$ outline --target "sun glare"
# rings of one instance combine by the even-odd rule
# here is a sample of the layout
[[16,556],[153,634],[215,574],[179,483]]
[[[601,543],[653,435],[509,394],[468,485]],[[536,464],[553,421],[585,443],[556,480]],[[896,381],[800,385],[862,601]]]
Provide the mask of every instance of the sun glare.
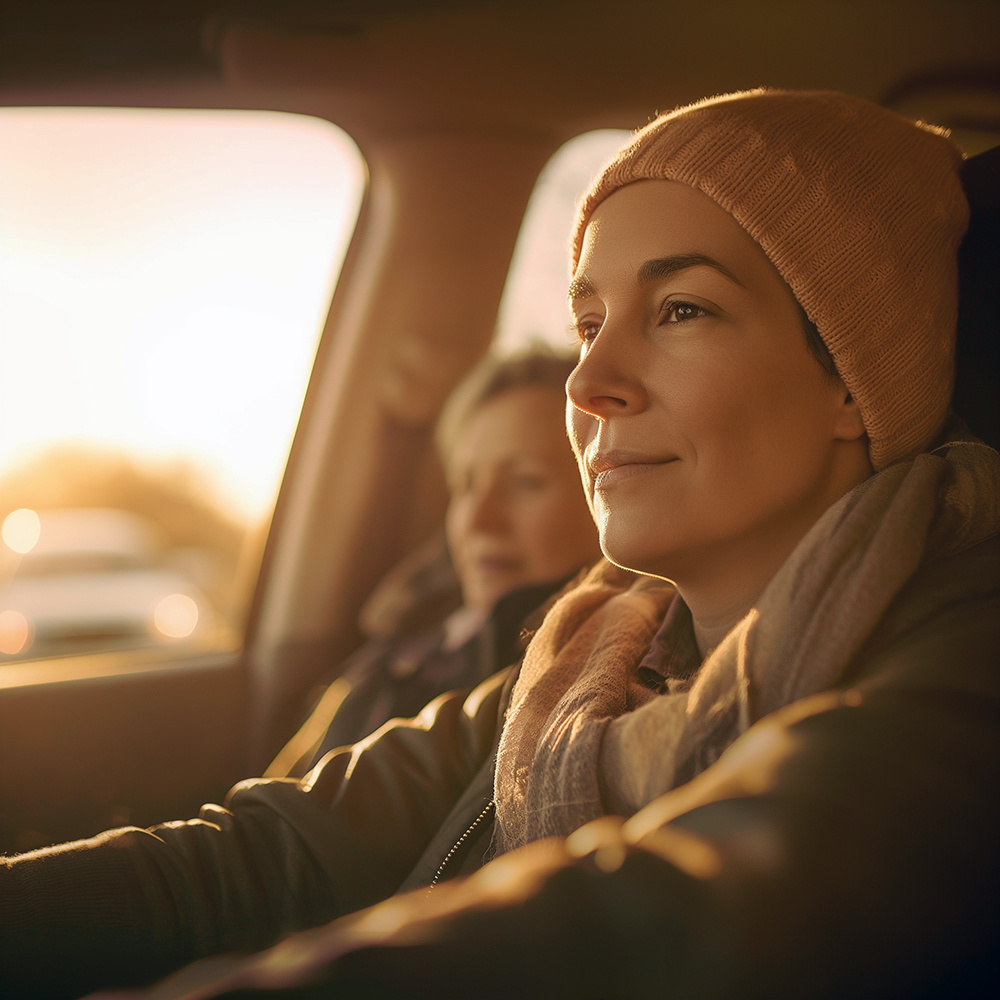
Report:
[[0,474],[42,448],[69,441],[166,461],[184,457],[207,471],[224,503],[242,520],[264,517],[273,501],[319,335],[360,200],[365,170],[353,141],[331,124],[302,116],[262,112],[15,108],[0,110],[0,426]]

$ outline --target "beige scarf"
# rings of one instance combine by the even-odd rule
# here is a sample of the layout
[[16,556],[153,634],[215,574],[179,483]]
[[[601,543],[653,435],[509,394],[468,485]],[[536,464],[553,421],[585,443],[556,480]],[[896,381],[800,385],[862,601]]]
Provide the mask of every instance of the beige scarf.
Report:
[[836,685],[897,594],[919,566],[971,546],[999,531],[1000,455],[981,443],[955,442],[875,474],[832,506],[806,535],[749,612],[702,664],[694,684],[684,693],[656,695],[638,683],[636,670],[674,593],[668,583],[643,579],[629,587],[627,579],[600,568],[554,606],[529,648],[511,699],[498,751],[495,780],[497,820],[494,848],[500,853],[545,836],[564,835],[608,811],[628,815],[710,765],[750,724],[786,704]]

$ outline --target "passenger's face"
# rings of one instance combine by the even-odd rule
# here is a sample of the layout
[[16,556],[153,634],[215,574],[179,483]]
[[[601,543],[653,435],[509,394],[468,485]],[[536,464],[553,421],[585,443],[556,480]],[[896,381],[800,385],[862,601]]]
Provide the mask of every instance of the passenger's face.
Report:
[[563,398],[551,388],[516,388],[503,393],[476,409],[461,432],[448,464],[450,499],[447,521],[449,547],[461,582],[466,606],[487,610],[504,594],[527,585],[557,580],[599,557],[596,531],[580,487],[579,474],[563,428]]
[[842,490],[833,482],[834,455],[846,394],[841,383],[825,374],[806,347],[800,314],[790,290],[759,247],[728,214],[695,189],[669,181],[643,181],[619,189],[598,207],[587,229],[580,263],[571,288],[571,303],[582,339],[580,363],[568,383],[570,432],[606,554],[619,565],[682,582],[735,569],[743,561],[782,559]]

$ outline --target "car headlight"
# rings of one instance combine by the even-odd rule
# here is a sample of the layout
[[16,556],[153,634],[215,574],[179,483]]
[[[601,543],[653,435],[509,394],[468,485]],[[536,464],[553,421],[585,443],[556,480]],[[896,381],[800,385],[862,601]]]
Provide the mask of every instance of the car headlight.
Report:
[[0,614],[0,653],[8,655],[15,655],[25,652],[30,646],[34,637],[34,631],[31,623],[25,615],[15,609],[5,609]]
[[10,513],[4,520],[0,529],[0,536],[8,548],[19,554],[25,554],[32,550],[38,541],[41,530],[40,520],[37,513],[33,509],[21,508]]
[[156,605],[153,615],[154,631],[167,638],[176,639],[186,638],[194,632],[199,620],[199,608],[194,599],[185,594],[175,593],[162,598]]

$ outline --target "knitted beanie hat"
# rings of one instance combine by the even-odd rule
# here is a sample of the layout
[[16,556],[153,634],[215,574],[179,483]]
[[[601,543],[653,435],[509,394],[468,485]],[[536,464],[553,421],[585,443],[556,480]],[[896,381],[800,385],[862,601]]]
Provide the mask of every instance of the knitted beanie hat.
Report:
[[943,423],[950,403],[958,297],[957,250],[967,225],[968,209],[959,178],[961,155],[944,131],[906,119],[865,100],[838,93],[756,90],[709,99],[661,116],[640,131],[598,177],[582,200],[572,244],[572,268],[578,264],[587,223],[597,206],[617,188],[644,179],[671,179],[697,188],[728,212],[763,249],[820,333],[847,388],[858,405],[868,434],[870,459],[877,470],[928,447]]

